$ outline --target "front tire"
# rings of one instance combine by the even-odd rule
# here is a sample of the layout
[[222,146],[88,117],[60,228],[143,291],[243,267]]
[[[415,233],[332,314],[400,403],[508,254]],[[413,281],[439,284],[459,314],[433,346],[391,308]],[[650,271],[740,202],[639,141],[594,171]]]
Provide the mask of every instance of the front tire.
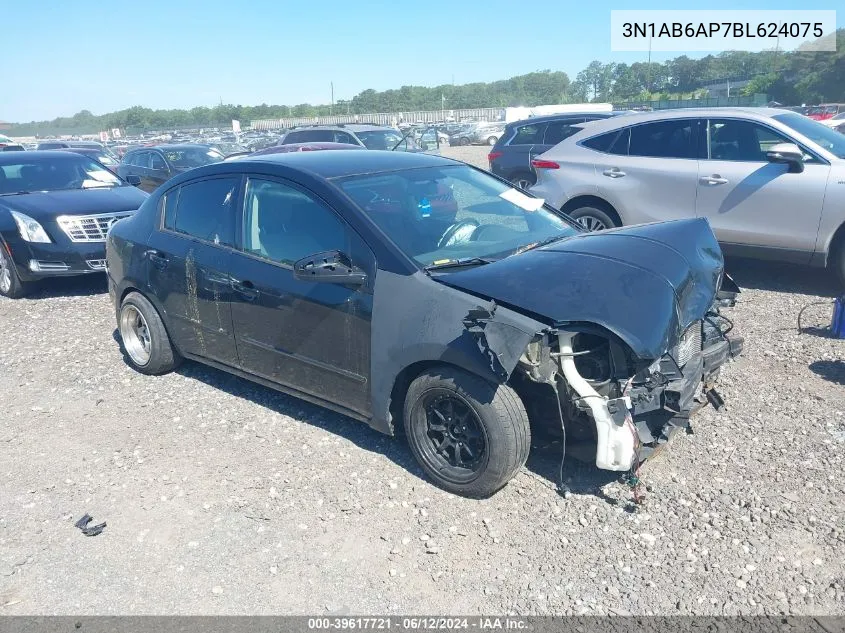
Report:
[[488,497],[503,487],[526,462],[530,448],[530,427],[524,405],[514,390],[505,385],[494,385],[476,376],[458,369],[442,367],[423,373],[412,382],[405,397],[404,426],[412,452],[426,473],[436,485],[452,493],[475,498]]
[[469,146],[471,143],[470,139],[464,137],[459,140],[459,145],[462,146]]
[[182,359],[171,343],[169,336],[155,307],[141,293],[131,292],[123,299],[118,317],[118,326],[128,363],[136,370],[147,375],[158,375],[171,371],[179,365]]
[[30,285],[22,281],[19,276],[14,262],[6,249],[5,243],[0,240],[0,295],[13,299],[20,298],[26,295],[30,288]]
[[837,279],[841,284],[845,284],[845,239],[840,239],[828,262],[828,266],[834,273]]
[[618,223],[605,210],[595,207],[584,206],[577,209],[570,213],[571,217],[576,220],[586,229],[591,232],[617,227]]

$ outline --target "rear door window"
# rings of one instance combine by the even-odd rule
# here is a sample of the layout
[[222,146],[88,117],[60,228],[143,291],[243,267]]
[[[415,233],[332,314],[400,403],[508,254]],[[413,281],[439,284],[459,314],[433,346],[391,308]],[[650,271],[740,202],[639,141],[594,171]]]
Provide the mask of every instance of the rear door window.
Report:
[[[217,245],[234,246],[235,207],[240,181],[239,177],[225,177],[204,180],[184,185],[179,188],[172,230]],[[168,198],[175,195],[175,191],[168,192],[165,202],[165,226],[168,221]]]
[[163,170],[167,168],[167,166],[162,156],[155,152],[150,152],[150,165],[151,169],[158,170]]
[[138,167],[147,168],[149,167],[149,160],[150,152],[144,151],[134,154],[133,156],[131,164]]
[[698,121],[694,119],[681,119],[652,122],[632,127],[629,145],[629,156],[669,158],[692,159],[696,158]]

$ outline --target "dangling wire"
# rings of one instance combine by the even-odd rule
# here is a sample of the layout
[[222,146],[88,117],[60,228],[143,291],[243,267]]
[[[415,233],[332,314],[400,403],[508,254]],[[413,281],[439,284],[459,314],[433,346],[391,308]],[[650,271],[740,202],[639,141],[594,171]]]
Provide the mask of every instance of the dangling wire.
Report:
[[801,323],[801,319],[803,314],[808,308],[819,305],[831,305],[835,303],[835,300],[829,300],[825,301],[818,301],[807,304],[802,307],[798,314],[797,321],[797,325],[799,334],[804,332]]

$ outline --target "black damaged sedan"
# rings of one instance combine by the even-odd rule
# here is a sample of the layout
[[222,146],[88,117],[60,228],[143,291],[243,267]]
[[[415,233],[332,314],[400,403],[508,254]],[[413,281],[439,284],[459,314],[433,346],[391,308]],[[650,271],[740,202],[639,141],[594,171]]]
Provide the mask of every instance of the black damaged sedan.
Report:
[[127,361],[144,374],[172,371],[183,358],[200,361],[351,416],[391,435],[402,425],[413,453],[428,475],[442,488],[467,496],[488,496],[504,486],[527,461],[532,431],[562,434],[567,445],[589,446],[598,468],[631,471],[675,429],[688,426],[690,414],[706,404],[721,402],[713,387],[722,364],[741,351],[742,339],[731,339],[719,305],[732,300],[720,250],[706,220],[683,220],[585,234],[573,221],[493,176],[459,162],[429,155],[368,151],[279,154],[202,167],[174,178],[147,200],[136,215],[114,226],[106,242],[109,283]]
[[102,273],[105,269],[105,238],[111,223],[134,213],[148,196],[114,175],[101,164],[85,156],[63,151],[32,151],[0,154],[0,294],[13,298],[23,296],[34,281],[48,277]]

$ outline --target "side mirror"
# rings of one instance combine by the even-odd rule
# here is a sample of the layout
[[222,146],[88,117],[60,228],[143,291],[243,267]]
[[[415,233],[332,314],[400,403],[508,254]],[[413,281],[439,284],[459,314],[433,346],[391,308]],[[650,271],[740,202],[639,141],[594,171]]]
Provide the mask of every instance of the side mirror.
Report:
[[797,173],[803,172],[804,168],[803,152],[795,143],[778,143],[770,148],[766,153],[767,161],[775,163],[781,163],[789,165],[789,171]]
[[339,251],[325,251],[310,255],[295,262],[294,267],[294,278],[303,281],[308,281],[314,283],[325,283],[363,285],[367,279],[366,273],[353,265],[349,256]]
[[125,181],[130,185],[135,186],[139,186],[141,183],[141,178],[137,175],[132,174],[126,176]]

